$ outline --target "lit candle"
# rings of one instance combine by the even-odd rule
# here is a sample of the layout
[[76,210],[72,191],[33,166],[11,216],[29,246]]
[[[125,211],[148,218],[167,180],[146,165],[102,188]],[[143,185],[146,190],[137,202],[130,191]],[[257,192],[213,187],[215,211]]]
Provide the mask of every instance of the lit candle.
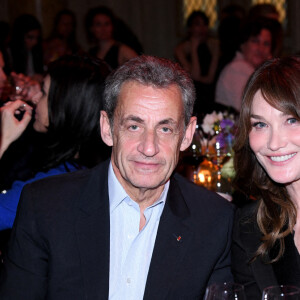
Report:
[[205,183],[205,175],[204,174],[200,172],[198,175],[200,183]]

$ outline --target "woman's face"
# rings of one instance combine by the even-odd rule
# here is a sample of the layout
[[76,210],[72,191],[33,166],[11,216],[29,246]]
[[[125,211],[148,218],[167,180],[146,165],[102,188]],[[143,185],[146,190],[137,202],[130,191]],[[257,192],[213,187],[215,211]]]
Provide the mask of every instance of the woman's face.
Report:
[[72,16],[67,14],[65,14],[61,16],[57,25],[57,30],[60,36],[65,37],[69,37],[71,33],[72,33],[74,29],[74,25]]
[[264,168],[267,173],[275,182],[285,184],[299,182],[300,176],[300,121],[291,115],[287,115],[281,111],[278,110],[267,103],[259,90],[256,93],[253,100],[251,111],[251,122],[252,128],[249,135],[249,140],[250,146],[260,164]]
[[260,33],[256,36],[253,36],[248,39],[245,43],[241,45],[241,50],[244,56],[246,61],[252,65],[255,68],[262,64],[266,60],[271,58],[271,51],[272,37],[270,31],[266,29],[262,29]]
[[25,42],[26,49],[30,50],[35,46],[37,45],[40,35],[40,30],[38,29],[34,29],[36,30],[32,30],[26,33],[24,38]]
[[107,16],[103,14],[97,14],[93,19],[93,24],[91,28],[91,31],[94,36],[96,40],[100,41],[103,40],[107,40],[112,39],[113,33],[113,25],[111,20],[110,17]]
[[[47,132],[49,124],[48,103],[48,99],[49,91],[51,80],[49,75],[47,75],[44,80],[44,84],[42,92],[39,92],[36,96],[35,94],[35,98],[38,98],[35,114],[35,121],[33,125],[33,128],[38,132]],[[37,99],[32,99],[35,100]]]
[[207,39],[208,27],[205,23],[203,19],[199,16],[197,17],[195,17],[191,25],[190,29],[190,33],[192,37],[205,39],[206,37]]

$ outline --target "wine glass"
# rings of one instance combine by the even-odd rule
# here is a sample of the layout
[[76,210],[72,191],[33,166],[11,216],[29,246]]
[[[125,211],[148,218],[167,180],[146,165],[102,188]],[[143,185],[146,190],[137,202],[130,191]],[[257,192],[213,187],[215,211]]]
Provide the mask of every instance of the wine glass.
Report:
[[263,290],[263,293],[262,300],[285,300],[283,299],[290,300],[300,300],[300,290],[298,287],[286,285],[280,285],[278,286],[274,286],[268,287]]
[[28,82],[23,74],[14,74],[13,76],[12,74],[8,80],[10,85],[10,90],[9,99],[12,101],[18,100],[22,100],[26,99],[28,92]]
[[221,284],[214,284],[208,287],[207,287],[204,300],[246,300],[246,298],[243,285],[231,282],[225,282]]

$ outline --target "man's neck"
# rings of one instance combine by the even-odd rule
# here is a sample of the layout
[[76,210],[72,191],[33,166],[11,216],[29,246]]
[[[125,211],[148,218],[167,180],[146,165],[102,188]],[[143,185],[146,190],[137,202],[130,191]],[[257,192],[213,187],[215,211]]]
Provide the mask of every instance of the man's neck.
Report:
[[130,183],[125,180],[120,173],[117,167],[112,163],[113,170],[116,177],[119,182],[129,197],[139,205],[141,213],[143,213],[147,207],[148,207],[154,204],[160,197],[164,189],[165,185],[166,184],[163,184],[155,188],[139,188],[134,186]]

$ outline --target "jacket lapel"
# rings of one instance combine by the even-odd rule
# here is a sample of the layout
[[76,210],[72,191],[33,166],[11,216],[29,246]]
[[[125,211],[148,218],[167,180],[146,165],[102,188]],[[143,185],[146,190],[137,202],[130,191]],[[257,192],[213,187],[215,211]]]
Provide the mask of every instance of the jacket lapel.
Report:
[[91,174],[88,184],[80,197],[80,202],[79,213],[76,224],[76,230],[81,262],[84,283],[85,293],[85,299],[108,299],[109,279],[109,258],[110,236],[110,231],[108,189],[107,177],[108,177],[108,161],[104,166],[100,164],[100,167],[95,168]]
[[147,279],[144,297],[145,300],[160,299],[165,299],[172,284],[173,275],[174,276],[182,258],[186,254],[193,235],[192,227],[189,220],[189,212],[184,199],[178,186],[175,179],[171,179],[169,191],[165,206],[160,221]]

